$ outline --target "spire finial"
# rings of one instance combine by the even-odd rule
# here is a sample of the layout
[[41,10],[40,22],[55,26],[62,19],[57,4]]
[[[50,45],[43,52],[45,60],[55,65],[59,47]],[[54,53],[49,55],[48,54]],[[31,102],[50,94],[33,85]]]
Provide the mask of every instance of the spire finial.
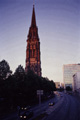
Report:
[[33,8],[35,5],[35,0],[33,0]]
[[35,5],[33,3],[33,9]]
[[35,13],[35,9],[33,4],[33,8],[32,17],[31,26],[36,26],[36,22]]

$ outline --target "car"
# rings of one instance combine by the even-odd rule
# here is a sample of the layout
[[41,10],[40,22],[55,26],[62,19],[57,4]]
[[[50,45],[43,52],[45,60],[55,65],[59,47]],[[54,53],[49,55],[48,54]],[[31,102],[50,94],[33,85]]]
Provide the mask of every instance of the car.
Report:
[[31,110],[29,110],[25,112],[23,114],[23,111],[20,115],[20,120],[27,120],[32,117],[33,117],[33,111]]
[[25,106],[27,107],[22,107],[19,109],[25,111],[23,110],[28,110],[32,107],[29,106]]
[[49,105],[49,106],[53,106],[55,103],[54,102],[50,102]]

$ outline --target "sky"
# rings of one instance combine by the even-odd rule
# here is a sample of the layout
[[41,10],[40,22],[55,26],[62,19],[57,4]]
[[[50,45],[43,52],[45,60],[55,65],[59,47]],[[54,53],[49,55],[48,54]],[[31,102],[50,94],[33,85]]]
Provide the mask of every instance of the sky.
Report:
[[9,63],[10,67],[10,68],[14,73],[15,69],[21,64],[25,69],[26,50],[27,42],[26,42],[29,29],[31,22],[32,14],[33,4],[35,1],[35,7],[36,21],[38,28],[38,32],[40,40],[41,61],[42,75],[44,77],[46,77],[56,82],[63,82],[63,65],[66,64],[75,64],[80,63],[80,1],[78,0],[0,0],[0,61],[4,59]]

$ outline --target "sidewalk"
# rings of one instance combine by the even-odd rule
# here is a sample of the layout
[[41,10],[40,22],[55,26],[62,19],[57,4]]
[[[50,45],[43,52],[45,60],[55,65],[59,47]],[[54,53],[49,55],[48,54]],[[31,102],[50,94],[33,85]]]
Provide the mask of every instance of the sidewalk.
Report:
[[73,93],[74,98],[75,96],[80,102],[80,95],[77,93]]

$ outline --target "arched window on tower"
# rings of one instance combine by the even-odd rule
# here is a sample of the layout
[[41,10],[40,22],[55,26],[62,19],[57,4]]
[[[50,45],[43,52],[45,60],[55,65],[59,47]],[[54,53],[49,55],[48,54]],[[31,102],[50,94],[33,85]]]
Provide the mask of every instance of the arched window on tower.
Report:
[[30,58],[32,58],[32,50],[30,50]]
[[31,68],[32,71],[34,71],[34,65],[32,65]]
[[35,49],[33,49],[33,57],[35,57]]
[[35,36],[35,32],[33,32],[34,37]]

